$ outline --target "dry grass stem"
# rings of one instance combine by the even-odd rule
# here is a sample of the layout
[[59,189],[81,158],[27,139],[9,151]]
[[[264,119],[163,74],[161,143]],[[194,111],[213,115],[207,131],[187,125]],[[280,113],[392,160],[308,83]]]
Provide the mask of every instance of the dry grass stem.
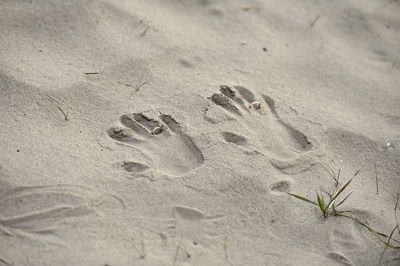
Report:
[[314,19],[309,21],[311,27],[314,27],[317,22],[320,18],[320,15],[317,15]]

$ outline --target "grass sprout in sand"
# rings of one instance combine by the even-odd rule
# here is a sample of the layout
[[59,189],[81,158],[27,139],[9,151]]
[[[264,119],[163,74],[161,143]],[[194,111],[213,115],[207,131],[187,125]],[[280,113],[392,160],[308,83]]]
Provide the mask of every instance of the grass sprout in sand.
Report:
[[[400,228],[399,221],[397,216],[397,212],[399,199],[399,194],[397,194],[397,197],[394,209],[394,213],[395,217],[396,225],[393,230],[392,230],[386,243],[385,242],[385,247],[382,253],[379,262],[379,266],[381,263],[381,261],[388,247],[395,249],[400,249],[400,242],[397,240],[393,240],[393,234],[397,231],[399,238],[400,236]],[[394,245],[390,244],[390,243],[392,240],[397,243]],[[400,257],[396,259],[400,261]]]
[[329,174],[333,179],[335,183],[335,189],[331,193],[324,191],[329,197],[329,200],[325,201],[324,197],[317,192],[317,198],[316,202],[295,194],[287,193],[296,198],[312,204],[318,206],[325,220],[329,215],[339,216],[344,214],[342,213],[347,213],[351,211],[339,211],[337,208],[345,202],[351,194],[351,193],[346,196],[343,200],[336,204],[336,201],[339,197],[349,185],[353,179],[359,172],[360,170],[357,171],[350,180],[346,182],[343,186],[341,186],[340,179],[340,169],[337,174],[331,169],[325,165],[321,163],[319,163]]
[[[339,210],[338,208],[348,199],[352,192],[351,192],[339,201],[339,196],[341,196],[348,187],[352,181],[358,174],[361,171],[359,170],[347,181],[343,185],[340,181],[340,169],[337,173],[333,170],[327,165],[319,162],[317,162],[324,170],[328,172],[329,176],[333,179],[335,186],[334,190],[330,193],[331,192],[322,191],[329,197],[326,201],[323,196],[323,195],[317,192],[316,201],[311,200],[302,196],[296,194],[288,193],[287,194],[301,200],[314,205],[318,207],[321,212],[323,218],[325,219],[332,215],[333,216],[339,216],[353,220],[366,229],[377,238],[377,239],[385,244],[385,247],[379,261],[380,262],[387,248],[400,249],[400,240],[393,239],[393,234],[397,231],[400,237],[400,228],[397,216],[397,210],[398,206],[399,196],[397,198],[394,210],[395,213],[396,225],[390,234],[391,235],[387,235],[379,232],[373,229],[365,222],[358,219],[352,211],[347,210]],[[394,244],[390,244],[391,241],[396,243]]]

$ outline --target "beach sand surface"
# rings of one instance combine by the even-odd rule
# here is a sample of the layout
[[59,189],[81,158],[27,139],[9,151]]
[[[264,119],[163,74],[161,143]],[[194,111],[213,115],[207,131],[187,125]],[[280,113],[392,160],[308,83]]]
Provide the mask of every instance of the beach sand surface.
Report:
[[[316,200],[316,194],[334,190],[334,180],[317,162],[327,163],[336,173],[340,170],[343,184],[361,169],[343,194],[353,193],[339,209],[346,210],[378,231],[388,235],[395,226],[394,207],[400,183],[400,1],[369,0],[360,1],[200,0],[86,0],[1,0],[0,5],[0,265],[229,265],[377,265],[385,245],[354,220],[333,216],[323,219],[317,207],[288,195],[292,193]],[[382,265],[400,265],[398,250],[388,249],[381,261]]]

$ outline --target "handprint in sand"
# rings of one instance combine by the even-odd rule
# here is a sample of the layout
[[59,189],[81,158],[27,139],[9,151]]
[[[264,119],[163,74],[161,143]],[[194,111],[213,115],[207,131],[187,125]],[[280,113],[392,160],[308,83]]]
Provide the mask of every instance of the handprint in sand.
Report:
[[221,125],[222,137],[225,141],[241,146],[251,146],[273,160],[284,160],[284,161],[296,159],[301,154],[313,149],[313,145],[307,136],[281,119],[275,108],[275,102],[271,97],[264,95],[258,97],[251,91],[241,86],[230,87],[224,85],[220,87],[220,92],[214,94],[210,97],[212,104],[205,114],[205,118],[210,122]]
[[190,171],[200,166],[204,160],[203,155],[194,142],[191,137],[186,134],[179,123],[170,115],[160,114],[158,120],[148,117],[142,113],[123,114],[120,118],[121,127],[111,127],[108,131],[109,136],[120,143],[124,143],[140,151],[145,157],[146,164],[135,161],[127,161],[120,164],[126,171],[140,174],[144,174],[150,170],[162,173],[171,176],[178,176]]

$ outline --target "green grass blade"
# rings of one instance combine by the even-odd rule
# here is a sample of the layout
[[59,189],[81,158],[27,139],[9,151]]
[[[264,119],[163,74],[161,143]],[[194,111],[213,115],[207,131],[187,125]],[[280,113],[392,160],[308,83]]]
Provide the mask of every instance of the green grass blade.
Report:
[[[380,236],[385,238],[389,238],[389,236],[383,233],[378,232],[374,230],[369,226],[360,220],[358,218],[345,215],[338,215],[344,217],[351,219],[355,221],[362,226],[372,233],[377,239],[386,245],[386,243]],[[400,246],[396,246],[389,244],[388,247],[395,249],[400,249]],[[400,241],[393,239],[391,240],[395,242],[397,243],[400,243]]]
[[60,109],[62,108],[57,105],[56,107],[61,111],[64,116],[65,121],[68,121],[69,120],[68,113],[67,114],[64,110]]
[[386,244],[385,243],[385,247],[381,255],[379,260],[378,265],[380,265],[380,264],[385,252],[387,251],[385,250],[389,247],[390,243],[391,240],[394,232],[395,232],[396,228],[400,227],[397,225],[392,231],[390,235]]
[[323,194],[324,193],[331,198],[332,196],[332,194],[331,194],[325,190],[322,190]]
[[397,212],[399,199],[399,193],[397,193],[396,203],[394,209],[395,218],[397,225],[399,235],[400,237],[400,227],[399,223],[400,224],[397,216]]
[[354,213],[351,211],[339,211],[335,212],[335,215],[338,216],[344,216],[343,213]]
[[335,206],[335,208],[336,208],[343,204],[347,199],[353,192],[352,192],[346,196],[340,203]]
[[397,197],[394,209],[395,216],[397,224],[399,224],[398,220],[397,219],[397,211],[399,199],[399,193],[397,193]]
[[361,170],[361,168],[353,175],[352,180],[355,176],[359,175],[358,174]]
[[289,193],[287,193],[287,194],[292,196],[303,201],[310,203],[314,205],[318,206],[318,204],[306,198],[295,194]]
[[334,171],[328,166],[320,162],[317,162],[318,165],[322,167],[325,171],[327,171],[329,175],[333,178],[336,184],[340,183],[339,182],[338,178],[336,176]]
[[[332,197],[329,203],[327,208],[331,208],[331,207],[336,199],[347,187],[351,182],[352,181],[354,177],[353,175],[353,178],[350,179],[338,192],[334,194],[333,199]],[[357,171],[356,175],[358,173]]]
[[317,198],[318,204],[320,208],[320,209],[324,215],[324,217],[326,212],[323,199],[321,199],[321,198],[318,194],[317,192]]
[[[316,163],[318,165],[324,169],[334,180],[337,185],[339,182],[338,178],[337,178],[333,169],[328,165],[324,163],[318,161],[312,157],[306,154],[301,154],[301,155],[306,157],[310,159]],[[298,151],[294,150],[291,150],[295,152],[296,152],[300,154]]]

